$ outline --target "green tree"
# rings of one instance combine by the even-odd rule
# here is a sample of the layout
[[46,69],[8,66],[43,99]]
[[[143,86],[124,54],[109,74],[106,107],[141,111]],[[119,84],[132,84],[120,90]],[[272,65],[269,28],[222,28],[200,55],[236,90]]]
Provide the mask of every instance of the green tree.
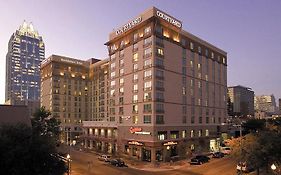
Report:
[[31,175],[63,175],[66,171],[66,166],[64,162],[55,156],[57,154],[56,147],[53,143],[49,141],[49,137],[36,134],[35,135],[31,128],[22,124],[17,125],[10,125],[0,126],[0,170],[1,174],[18,175],[26,174]]
[[266,124],[265,120],[259,119],[251,119],[249,120],[245,123],[242,124],[242,126],[246,133],[253,133],[264,130],[266,126]]
[[46,110],[45,107],[40,107],[33,115],[33,117],[31,121],[32,123],[32,129],[34,134],[38,134],[42,136],[46,136],[50,139],[55,142],[59,142],[60,128],[60,122],[58,122],[55,118],[51,117],[51,115],[50,111]]

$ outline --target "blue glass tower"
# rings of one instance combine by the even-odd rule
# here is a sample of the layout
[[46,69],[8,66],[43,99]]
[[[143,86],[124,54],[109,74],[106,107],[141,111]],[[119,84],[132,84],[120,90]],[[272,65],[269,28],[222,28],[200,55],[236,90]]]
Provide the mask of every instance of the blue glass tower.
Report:
[[45,46],[41,36],[39,36],[38,32],[34,29],[32,24],[24,21],[23,23],[16,32],[12,34],[8,46],[8,52],[6,56],[6,86],[5,99],[7,103],[14,104],[24,104],[29,106],[29,103],[38,103],[35,106],[39,107],[40,89],[40,65],[45,56]]

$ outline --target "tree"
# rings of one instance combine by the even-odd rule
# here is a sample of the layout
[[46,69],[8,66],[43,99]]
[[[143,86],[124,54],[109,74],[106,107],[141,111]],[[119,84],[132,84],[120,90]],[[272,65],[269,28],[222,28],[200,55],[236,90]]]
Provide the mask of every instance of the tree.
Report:
[[280,147],[281,143],[281,134],[270,130],[264,130],[257,132],[248,134],[241,138],[239,138],[232,142],[231,146],[233,151],[233,157],[234,157],[239,161],[243,161],[249,162],[257,171],[259,175],[259,170],[262,169],[268,170],[270,166],[273,162],[276,162],[281,163],[281,151]]
[[51,115],[50,111],[46,110],[45,107],[41,107],[33,114],[32,123],[32,127],[33,133],[49,137],[52,141],[57,142],[59,141],[60,129],[60,122],[58,122],[55,118],[51,117]]
[[249,120],[245,123],[242,124],[242,126],[246,132],[246,133],[250,133],[250,132],[254,133],[265,129],[266,125],[266,121],[261,119],[251,119]]
[[0,126],[0,168],[1,174],[5,174],[18,175],[22,174],[35,175],[63,175],[66,171],[66,166],[64,162],[53,155],[57,155],[56,147],[53,143],[49,141],[48,137],[37,134],[35,134],[30,127],[23,124],[16,125],[10,125]]

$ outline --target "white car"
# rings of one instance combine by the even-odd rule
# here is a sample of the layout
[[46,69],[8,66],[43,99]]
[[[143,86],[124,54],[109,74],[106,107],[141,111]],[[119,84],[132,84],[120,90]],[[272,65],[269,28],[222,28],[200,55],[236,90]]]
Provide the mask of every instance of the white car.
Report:
[[108,162],[110,161],[111,157],[110,155],[100,155],[98,158],[98,160]]
[[231,148],[229,147],[221,147],[220,150],[220,152],[224,153],[225,155],[229,155],[231,152]]

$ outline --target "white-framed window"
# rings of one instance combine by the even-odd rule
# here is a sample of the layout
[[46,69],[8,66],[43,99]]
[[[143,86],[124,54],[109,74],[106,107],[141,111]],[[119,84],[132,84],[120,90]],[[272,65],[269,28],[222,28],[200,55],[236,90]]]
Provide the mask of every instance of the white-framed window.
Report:
[[124,84],[124,78],[120,78],[119,81],[120,86]]
[[144,61],[144,65],[145,67],[153,65],[152,64],[151,59],[148,59]]
[[151,27],[149,26],[147,27],[146,27],[144,31],[145,35],[152,33],[151,32]]
[[134,70],[138,70],[138,64],[133,64],[133,68]]
[[151,81],[147,81],[149,82],[145,82],[144,85],[145,88],[151,88],[152,86],[152,85]]
[[138,74],[134,74],[133,76],[133,80],[136,81],[138,80]]
[[110,83],[111,86],[115,86],[115,80],[111,81],[111,85]]
[[122,67],[119,71],[120,76],[124,74],[124,69]]
[[157,48],[157,53],[160,55],[164,55],[163,49],[161,48]]
[[150,70],[148,70],[144,72],[144,77],[146,78],[151,76],[152,75],[152,71]]
[[113,78],[114,78],[116,74],[115,75],[115,71],[113,71],[113,73],[112,71],[110,75],[112,79]]
[[134,84],[133,89],[134,91],[138,91],[138,84]]
[[194,130],[191,130],[190,132],[190,136],[191,138],[194,137]]
[[138,61],[138,53],[134,53],[133,55],[133,59],[134,61]]

